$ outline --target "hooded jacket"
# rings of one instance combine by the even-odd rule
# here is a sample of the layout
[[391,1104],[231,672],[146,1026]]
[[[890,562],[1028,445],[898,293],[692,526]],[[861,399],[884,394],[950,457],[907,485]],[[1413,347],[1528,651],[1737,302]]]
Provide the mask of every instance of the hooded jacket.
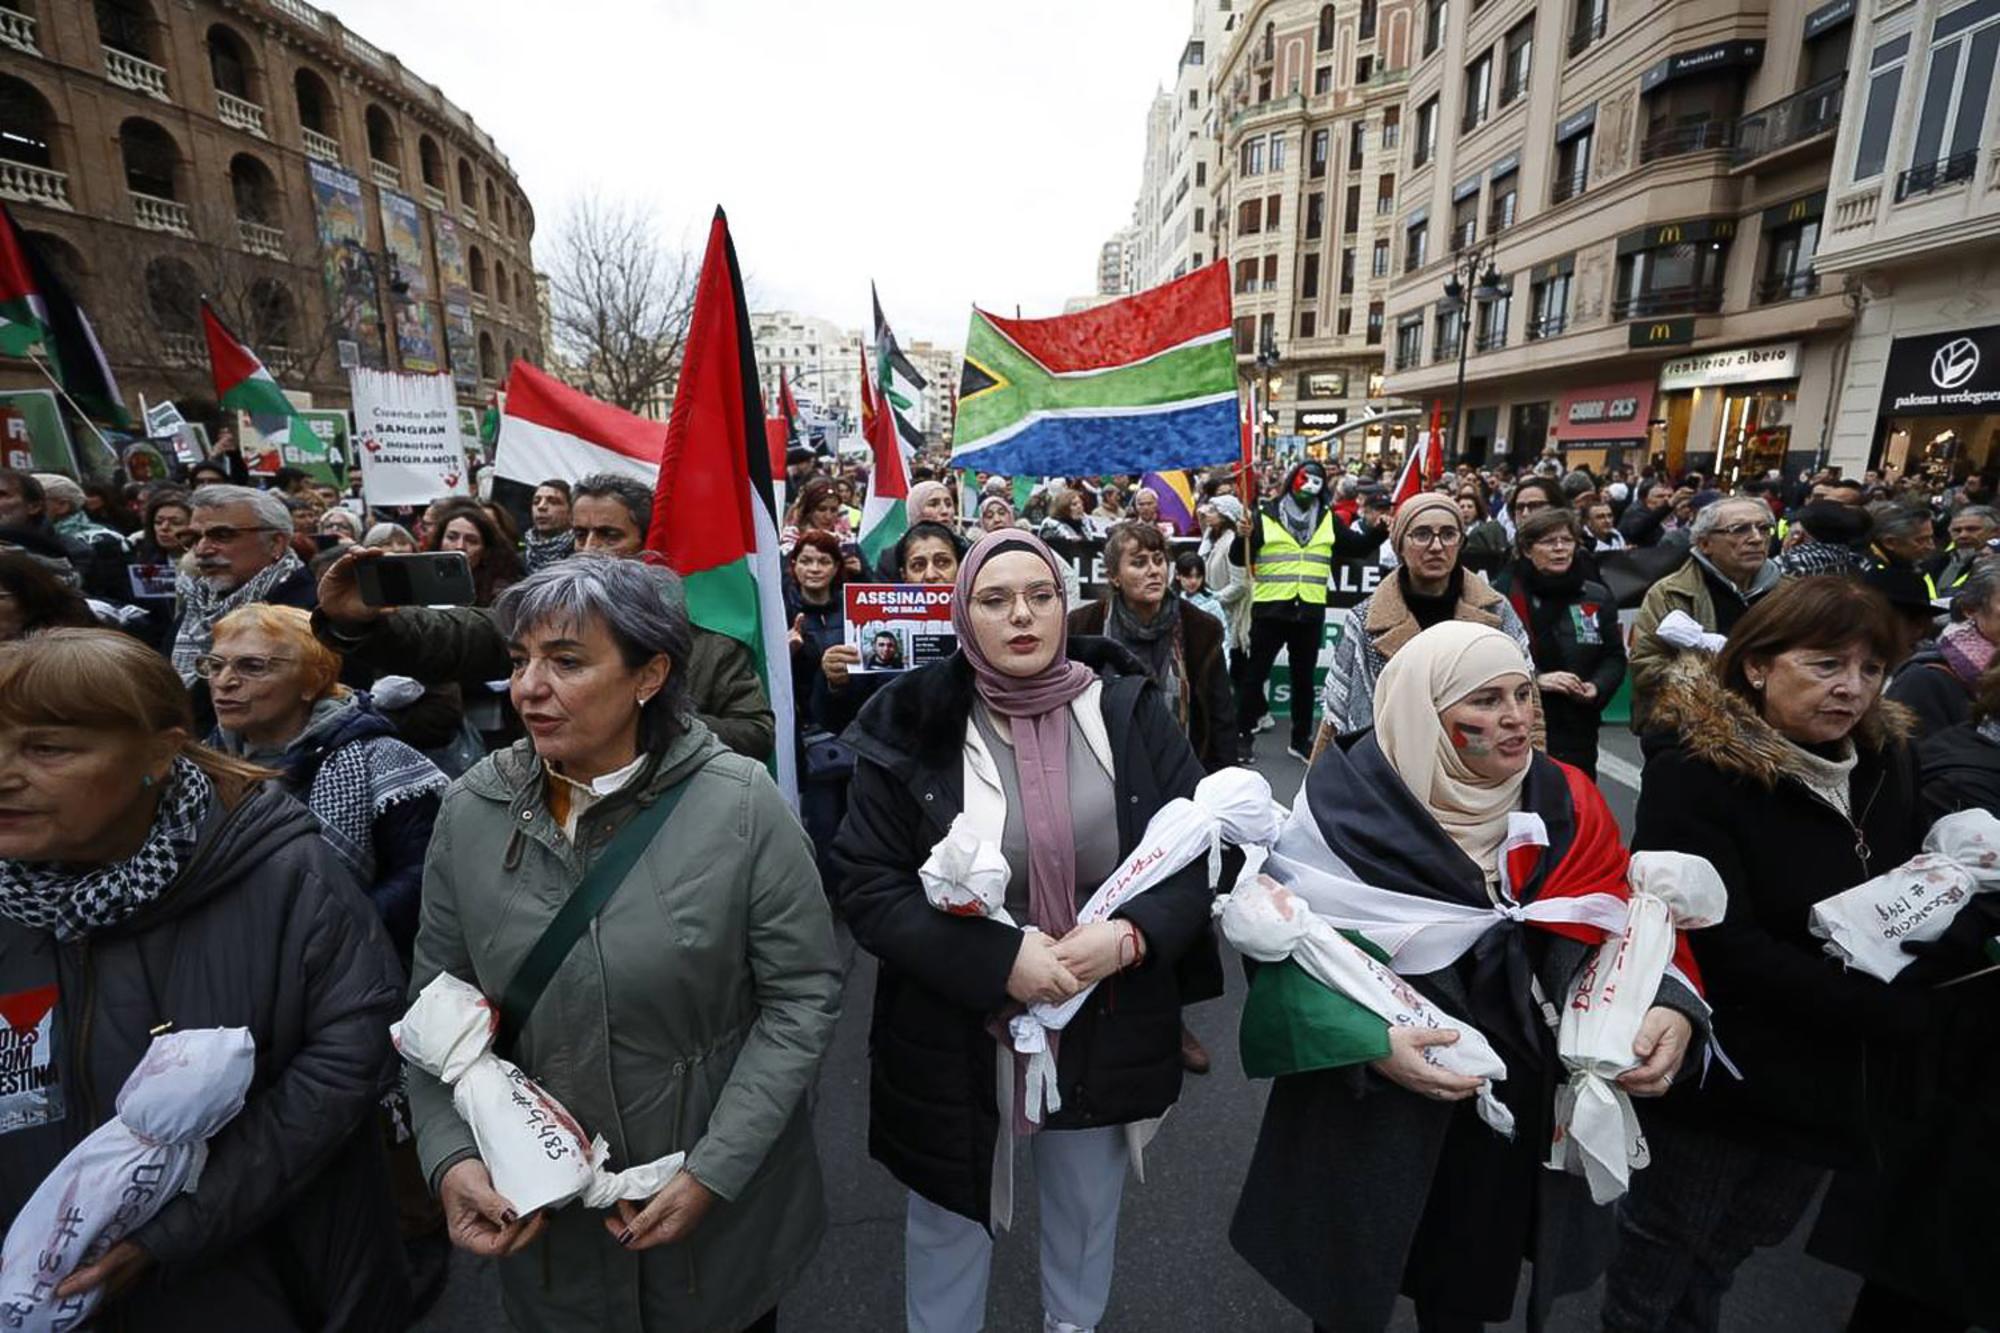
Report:
[[400,972],[377,917],[305,808],[270,785],[251,790],[232,810],[216,802],[185,865],[160,897],[119,924],[62,945],[50,934],[0,919],[0,995],[15,999],[44,986],[56,988],[54,1073],[66,1106],[62,1120],[0,1135],[0,1216],[11,1219],[62,1156],[114,1113],[114,1097],[147,1048],[153,1027],[247,1026],[255,1039],[256,1069],[245,1108],[214,1137],[196,1192],[177,1197],[132,1236],[154,1259],[137,1286],[108,1307],[98,1323],[133,1330],[377,1330],[404,1326],[409,1301],[375,1108],[394,1070],[387,1025],[401,1012]]
[[[1714,632],[1718,624],[1713,592],[1705,575],[1703,561],[1693,551],[1678,569],[1657,581],[1647,592],[1631,628],[1629,658],[1631,681],[1631,728],[1636,733],[1648,729],[1652,697],[1677,662],[1697,650],[1681,650],[1657,637],[1658,624],[1676,609],[1687,613],[1706,631]],[[1768,560],[1753,581],[1752,598],[1768,593],[1782,577],[1782,569]]]

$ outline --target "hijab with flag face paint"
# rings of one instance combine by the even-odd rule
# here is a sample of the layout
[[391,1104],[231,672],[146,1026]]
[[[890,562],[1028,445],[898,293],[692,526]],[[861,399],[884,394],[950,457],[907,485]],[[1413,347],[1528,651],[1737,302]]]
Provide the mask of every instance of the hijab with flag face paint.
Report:
[[1513,639],[1496,629],[1463,621],[1446,621],[1421,632],[1388,661],[1378,683],[1373,706],[1377,743],[1412,794],[1424,804],[1446,834],[1490,879],[1498,873],[1497,856],[1507,833],[1509,811],[1519,808],[1528,767],[1499,781],[1479,776],[1464,762],[1441,719],[1442,712],[1482,687],[1511,676],[1532,680],[1532,668]]

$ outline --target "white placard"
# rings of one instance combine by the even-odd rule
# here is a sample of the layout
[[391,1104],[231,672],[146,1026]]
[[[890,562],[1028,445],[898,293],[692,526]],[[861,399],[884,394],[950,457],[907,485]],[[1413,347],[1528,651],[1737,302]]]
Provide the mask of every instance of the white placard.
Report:
[[1663,392],[1719,385],[1793,379],[1799,376],[1800,343],[1793,341],[1690,355],[1669,360],[1662,368],[1659,387]]
[[354,453],[360,463],[363,495],[370,506],[423,505],[446,495],[469,493],[466,462],[452,380],[449,375],[408,375],[358,368],[350,373],[355,428]]

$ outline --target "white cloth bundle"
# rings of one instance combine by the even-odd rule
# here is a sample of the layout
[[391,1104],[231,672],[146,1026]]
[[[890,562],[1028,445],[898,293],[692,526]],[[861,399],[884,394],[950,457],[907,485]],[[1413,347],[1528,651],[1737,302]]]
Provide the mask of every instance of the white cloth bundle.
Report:
[[917,874],[930,904],[949,915],[987,917],[1008,925],[1014,925],[1003,904],[1012,872],[999,847],[979,837],[963,812],[955,818],[944,839],[937,843]]
[[115,1117],[86,1136],[46,1177],[10,1225],[0,1257],[0,1327],[46,1332],[82,1325],[100,1300],[101,1288],[57,1300],[54,1289],[73,1271],[98,1259],[153,1218],[177,1194],[196,1189],[210,1138],[242,1109],[255,1070],[255,1044],[244,1028],[216,1028],[171,1032],[157,1036],[118,1092]]
[[1711,864],[1702,857],[1668,851],[1646,851],[1631,856],[1627,878],[1632,890],[1624,928],[1605,939],[1580,971],[1562,1009],[1556,1046],[1571,1077],[1556,1093],[1555,1126],[1548,1166],[1585,1177],[1595,1203],[1605,1204],[1627,1192],[1631,1171],[1647,1166],[1649,1154],[1628,1094],[1612,1080],[1641,1063],[1632,1048],[1648,1010],[1653,1006],[1663,979],[1672,972],[1694,993],[1692,982],[1672,966],[1677,930],[1699,929],[1719,923],[1727,909],[1727,891]]
[[1941,937],[1974,893],[2000,889],[2000,820],[1986,810],[1966,810],[1939,818],[1925,838],[1922,852],[1896,868],[1814,905],[1808,928],[1825,942],[1825,951],[1852,968],[1889,982],[1915,959],[1901,947],[1906,941],[1928,942]]
[[1504,1136],[1513,1136],[1514,1116],[1495,1094],[1492,1086],[1507,1077],[1506,1065],[1479,1031],[1439,1010],[1396,973],[1374,959],[1288,889],[1248,868],[1231,893],[1218,899],[1213,910],[1226,938],[1240,953],[1262,962],[1294,961],[1312,977],[1377,1015],[1391,1026],[1455,1030],[1460,1034],[1455,1044],[1425,1047],[1425,1060],[1452,1073],[1487,1080],[1477,1095],[1477,1112],[1483,1122]]
[[1655,628],[1656,635],[1663,641],[1677,648],[1697,650],[1718,655],[1727,645],[1726,635],[1704,630],[1699,622],[1682,610],[1676,609],[1660,619]]
[[407,1062],[451,1086],[454,1107],[471,1130],[494,1187],[521,1215],[580,1199],[587,1207],[608,1208],[619,1199],[650,1199],[679,1171],[685,1155],[679,1152],[615,1173],[605,1168],[609,1148],[603,1137],[589,1138],[569,1112],[516,1066],[490,1053],[499,1015],[475,986],[442,972],[427,985],[401,1021],[391,1026],[391,1039]]

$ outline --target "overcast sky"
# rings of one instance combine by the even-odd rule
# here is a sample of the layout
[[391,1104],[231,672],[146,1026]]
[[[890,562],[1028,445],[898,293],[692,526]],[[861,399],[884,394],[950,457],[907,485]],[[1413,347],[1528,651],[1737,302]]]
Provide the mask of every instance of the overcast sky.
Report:
[[557,227],[571,198],[593,191],[649,205],[665,238],[698,246],[716,203],[725,206],[756,308],[796,310],[865,329],[871,276],[900,337],[962,345],[970,304],[1027,315],[1059,313],[1065,298],[1094,291],[1098,246],[1128,219],[1139,181],[1148,99],[1173,76],[1192,12],[1187,0],[569,0],[319,0],[364,38],[393,53],[477,120],[510,158],[545,235]]

